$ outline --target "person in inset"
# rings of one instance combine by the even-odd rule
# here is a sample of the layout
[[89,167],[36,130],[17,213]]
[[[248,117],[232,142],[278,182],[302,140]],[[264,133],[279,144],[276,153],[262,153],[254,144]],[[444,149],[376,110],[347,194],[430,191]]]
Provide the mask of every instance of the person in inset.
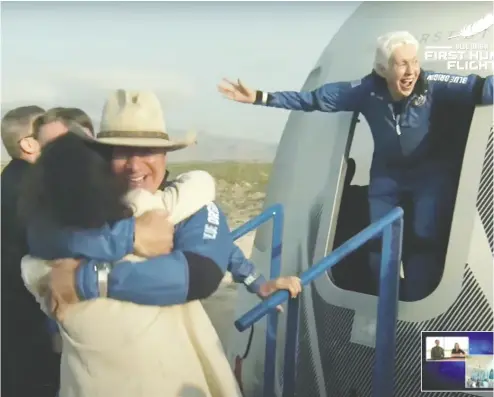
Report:
[[441,360],[445,358],[444,349],[440,346],[440,342],[439,340],[435,340],[435,345],[431,350],[431,359],[434,360]]
[[[413,205],[411,210],[413,235],[409,258],[404,258],[403,300],[414,301],[425,298],[437,287],[441,277],[443,250],[442,245],[454,204],[456,178],[449,166],[431,147],[429,125],[432,102],[447,100],[454,101],[467,107],[493,104],[493,75],[484,78],[474,74],[463,76],[421,70],[418,55],[419,43],[409,32],[389,32],[378,38],[373,70],[370,74],[351,82],[335,82],[325,84],[313,91],[297,92],[292,91],[268,92],[252,89],[241,83],[224,80],[217,88],[228,99],[243,103],[308,112],[316,111],[329,112],[349,111],[362,113],[367,120],[374,139],[374,153],[371,167],[368,197],[371,223],[377,221],[403,202],[403,196],[411,195]],[[379,279],[380,249],[370,254],[370,264],[377,284]]]
[[451,357],[456,358],[464,358],[466,355],[466,353],[460,348],[459,343],[455,343],[454,347],[451,352]]
[[53,397],[58,389],[60,357],[52,351],[52,343],[47,327],[47,317],[39,308],[36,302],[26,289],[21,278],[20,268],[22,257],[28,253],[25,228],[18,216],[17,208],[20,196],[20,188],[23,178],[37,160],[40,153],[40,145],[33,136],[32,122],[45,112],[43,108],[32,105],[16,108],[6,113],[1,122],[1,134],[3,145],[12,159],[1,173],[1,245],[1,280],[2,355],[1,395],[7,397]]

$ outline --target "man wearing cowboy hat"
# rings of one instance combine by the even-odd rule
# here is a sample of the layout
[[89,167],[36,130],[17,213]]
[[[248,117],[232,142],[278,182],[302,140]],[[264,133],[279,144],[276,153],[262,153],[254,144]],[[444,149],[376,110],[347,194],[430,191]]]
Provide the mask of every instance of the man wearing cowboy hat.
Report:
[[[288,289],[294,296],[300,292],[300,280],[295,277],[287,277],[267,282],[262,276],[256,273],[253,264],[247,260],[232,240],[225,216],[215,203],[211,203],[180,224],[169,234],[173,240],[173,248],[162,241],[158,244],[146,235],[154,229],[141,222],[139,226],[132,217],[119,222],[114,227],[100,230],[95,233],[79,232],[68,232],[60,238],[71,239],[69,245],[72,251],[84,252],[85,256],[93,258],[111,258],[116,261],[135,250],[143,256],[154,257],[142,263],[121,262],[114,268],[108,263],[93,260],[81,263],[70,258],[58,263],[66,263],[53,269],[51,288],[68,303],[104,296],[140,304],[165,306],[206,298],[216,291],[227,269],[231,271],[236,282],[243,282],[250,291],[265,296],[278,289]],[[166,185],[166,152],[188,147],[195,142],[195,136],[182,141],[171,141],[166,133],[162,111],[158,100],[153,93],[118,90],[109,99],[105,105],[97,141],[110,149],[112,153],[112,166],[116,174],[126,179],[131,189],[142,188],[154,193]],[[155,213],[141,215],[140,220],[147,216],[151,223]],[[141,243],[140,233],[146,237]]]
[[[69,116],[65,110],[70,108],[53,108],[38,116],[33,123],[33,136],[42,148],[48,143],[67,133],[69,131],[89,140],[94,140],[92,129],[87,126],[92,126],[92,121],[83,119],[83,125]],[[143,216],[136,219],[135,229],[138,230],[135,243],[147,250],[142,253],[151,256],[160,254],[165,250],[170,251],[172,246],[173,226],[166,220],[166,214],[154,212],[152,216],[148,215]],[[111,234],[105,237],[113,236],[120,231],[118,226],[111,229]],[[123,248],[121,245],[115,246],[121,249],[115,254],[119,254]],[[81,110],[84,115],[88,116]],[[73,243],[76,244],[78,240]]]

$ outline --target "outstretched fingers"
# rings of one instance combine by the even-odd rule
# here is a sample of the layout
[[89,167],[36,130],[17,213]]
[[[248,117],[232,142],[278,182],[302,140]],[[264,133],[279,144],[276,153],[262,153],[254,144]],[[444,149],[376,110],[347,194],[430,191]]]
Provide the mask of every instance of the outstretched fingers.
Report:
[[229,97],[230,98],[234,98],[236,93],[241,89],[239,85],[224,77],[220,83],[217,87],[219,92]]

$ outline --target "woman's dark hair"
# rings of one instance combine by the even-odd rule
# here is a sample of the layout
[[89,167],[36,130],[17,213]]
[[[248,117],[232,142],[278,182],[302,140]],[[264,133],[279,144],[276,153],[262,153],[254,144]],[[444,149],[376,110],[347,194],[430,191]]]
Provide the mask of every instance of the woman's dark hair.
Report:
[[99,228],[106,224],[132,216],[132,210],[125,204],[124,197],[127,190],[127,185],[113,173],[108,152],[100,145],[89,142],[70,132],[47,144],[37,162],[32,166],[23,182],[19,208],[23,220],[27,222],[40,216],[54,222],[58,227],[76,229],[84,229]]

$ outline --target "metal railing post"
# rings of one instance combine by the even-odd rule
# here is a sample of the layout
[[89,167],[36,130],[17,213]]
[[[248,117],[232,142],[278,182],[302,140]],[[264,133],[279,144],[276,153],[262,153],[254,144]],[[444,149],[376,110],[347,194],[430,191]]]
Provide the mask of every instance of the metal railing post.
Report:
[[[274,396],[276,376],[276,357],[277,339],[278,317],[278,312],[275,310],[267,315],[266,330],[265,361],[264,376],[264,396]],[[282,244],[283,222],[283,213],[281,205],[273,214],[272,243],[270,277],[271,280],[279,277],[281,273],[281,252]]]
[[399,218],[389,225],[384,228],[382,240],[382,254],[380,273],[378,306],[377,311],[376,341],[375,348],[375,361],[373,371],[373,381],[372,385],[373,393],[373,397],[393,397],[394,377],[394,367],[396,336],[396,326],[398,311],[399,287],[399,273],[402,245],[403,223],[403,218]]
[[[247,233],[257,228],[269,220],[273,219],[272,228],[270,279],[274,279],[279,277],[281,273],[281,257],[283,236],[284,216],[283,208],[281,204],[275,204],[265,210],[259,215],[232,231],[232,238],[236,240]],[[270,396],[274,395],[276,374],[276,354],[277,340],[278,312],[275,310],[268,314],[266,325],[265,365],[264,372],[264,385],[263,383],[264,396]]]

